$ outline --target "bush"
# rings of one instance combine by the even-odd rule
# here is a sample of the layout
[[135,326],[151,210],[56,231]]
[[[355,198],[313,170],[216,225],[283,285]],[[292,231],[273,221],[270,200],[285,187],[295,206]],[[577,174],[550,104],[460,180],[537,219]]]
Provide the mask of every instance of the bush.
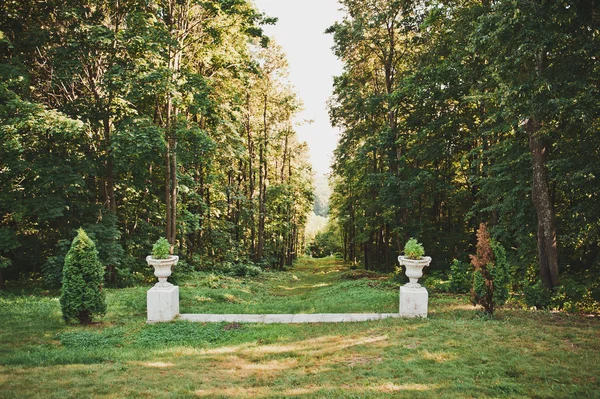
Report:
[[262,271],[260,268],[252,264],[239,263],[234,265],[233,265],[231,273],[235,276],[240,277],[257,277]]
[[474,271],[472,297],[473,303],[483,306],[485,314],[493,315],[495,307],[504,304],[508,298],[509,269],[504,248],[498,243],[490,238],[486,225],[482,223],[479,228],[477,235],[478,240],[477,245],[476,255],[471,255],[472,263],[475,269]]
[[233,270],[233,264],[230,262],[224,261],[226,262],[223,262],[217,263],[212,266],[211,271],[215,272],[215,273],[224,275],[231,274]]
[[590,289],[593,283],[587,282],[587,284],[575,281],[573,278],[565,277],[561,279],[561,284],[554,289],[552,297],[552,307],[570,312],[585,311],[585,307],[584,304],[587,294],[591,292]]
[[455,293],[468,293],[472,289],[473,283],[473,270],[470,264],[454,259],[452,263],[450,268],[449,291]]
[[595,282],[587,282],[577,281],[570,277],[562,277],[560,285],[551,290],[544,286],[542,282],[538,279],[532,284],[526,284],[523,289],[525,302],[528,307],[534,307],[538,309],[552,309],[563,310],[569,312],[590,312],[594,313],[598,311],[598,299],[594,299],[595,287]]
[[79,229],[66,256],[63,271],[63,283],[60,301],[63,315],[65,321],[78,320],[80,324],[90,324],[94,315],[103,315],[106,311],[106,299],[103,290],[104,270],[98,259],[98,252],[94,243],[83,230]]
[[439,270],[430,271],[427,275],[423,277],[422,285],[433,291],[444,292],[449,292],[449,285],[446,278],[445,273]]
[[525,285],[523,290],[525,302],[528,307],[534,307],[540,309],[546,309],[550,307],[552,300],[552,291],[544,286],[541,281],[542,280],[537,280],[534,284],[530,285]]

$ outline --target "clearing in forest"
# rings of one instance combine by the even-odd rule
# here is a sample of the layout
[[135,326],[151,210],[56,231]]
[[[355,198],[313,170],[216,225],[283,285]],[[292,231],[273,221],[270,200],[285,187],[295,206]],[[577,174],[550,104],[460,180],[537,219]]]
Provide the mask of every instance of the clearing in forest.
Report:
[[[599,397],[600,324],[596,318],[512,309],[499,309],[493,320],[484,317],[468,303],[468,297],[431,292],[429,319],[392,319],[354,323],[280,324],[242,323],[193,323],[182,321],[149,325],[145,324],[145,287],[107,290],[108,313],[101,323],[86,327],[67,325],[61,319],[57,293],[40,290],[0,293],[0,398],[249,398],[376,398],[380,397],[443,398],[491,397],[498,398],[546,398]],[[398,285],[385,276],[346,269],[339,261],[330,258],[321,260],[301,259],[295,268],[286,272],[263,273],[258,278],[233,278],[201,273],[180,282],[182,311],[188,313],[312,313],[393,312],[398,310]]]

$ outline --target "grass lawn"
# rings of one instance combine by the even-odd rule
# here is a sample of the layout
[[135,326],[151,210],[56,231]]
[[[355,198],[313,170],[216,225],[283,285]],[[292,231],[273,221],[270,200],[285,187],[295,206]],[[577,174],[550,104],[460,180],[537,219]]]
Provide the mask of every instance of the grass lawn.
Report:
[[[600,320],[581,316],[500,308],[492,321],[480,316],[464,296],[430,293],[429,318],[424,320],[392,319],[358,323],[286,325],[270,324],[207,324],[183,322],[149,325],[145,323],[145,292],[150,286],[108,291],[108,314],[97,324],[87,328],[63,323],[56,293],[37,291],[0,293],[0,398],[200,398],[204,397],[313,398],[589,398],[600,397]],[[398,312],[398,287],[381,276],[373,275],[361,278],[360,273],[346,270],[335,260],[301,259],[292,271],[281,273],[265,273],[256,279],[241,279],[200,274],[180,283],[181,313],[293,313]]]

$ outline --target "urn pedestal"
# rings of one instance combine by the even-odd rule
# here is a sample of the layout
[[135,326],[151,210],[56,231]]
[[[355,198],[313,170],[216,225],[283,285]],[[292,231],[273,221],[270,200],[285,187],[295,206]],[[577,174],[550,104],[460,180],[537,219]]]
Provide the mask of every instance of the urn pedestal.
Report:
[[178,256],[171,256],[166,259],[154,259],[151,255],[146,258],[149,265],[153,266],[155,270],[154,274],[158,277],[158,283],[147,292],[147,322],[150,323],[173,321],[179,314],[179,287],[168,282],[167,279],[172,273],[172,267],[178,263]]
[[428,291],[418,283],[418,279],[423,276],[423,268],[429,266],[432,258],[426,257],[417,260],[408,258],[403,256],[399,256],[398,260],[401,265],[406,267],[406,274],[410,282],[400,288],[400,296],[399,311],[401,317],[421,317],[426,318],[428,311]]
[[174,320],[179,314],[179,286],[172,285],[169,287],[154,287],[147,291],[147,323],[166,322]]

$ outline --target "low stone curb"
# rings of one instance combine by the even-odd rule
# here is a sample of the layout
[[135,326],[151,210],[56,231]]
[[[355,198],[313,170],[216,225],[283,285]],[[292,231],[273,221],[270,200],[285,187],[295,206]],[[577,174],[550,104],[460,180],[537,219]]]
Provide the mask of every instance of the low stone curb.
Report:
[[193,322],[206,322],[255,323],[283,323],[287,324],[306,323],[328,323],[351,322],[356,322],[378,320],[389,318],[400,318],[400,313],[377,313],[373,314],[356,313],[352,314],[180,314],[179,320],[187,320]]

